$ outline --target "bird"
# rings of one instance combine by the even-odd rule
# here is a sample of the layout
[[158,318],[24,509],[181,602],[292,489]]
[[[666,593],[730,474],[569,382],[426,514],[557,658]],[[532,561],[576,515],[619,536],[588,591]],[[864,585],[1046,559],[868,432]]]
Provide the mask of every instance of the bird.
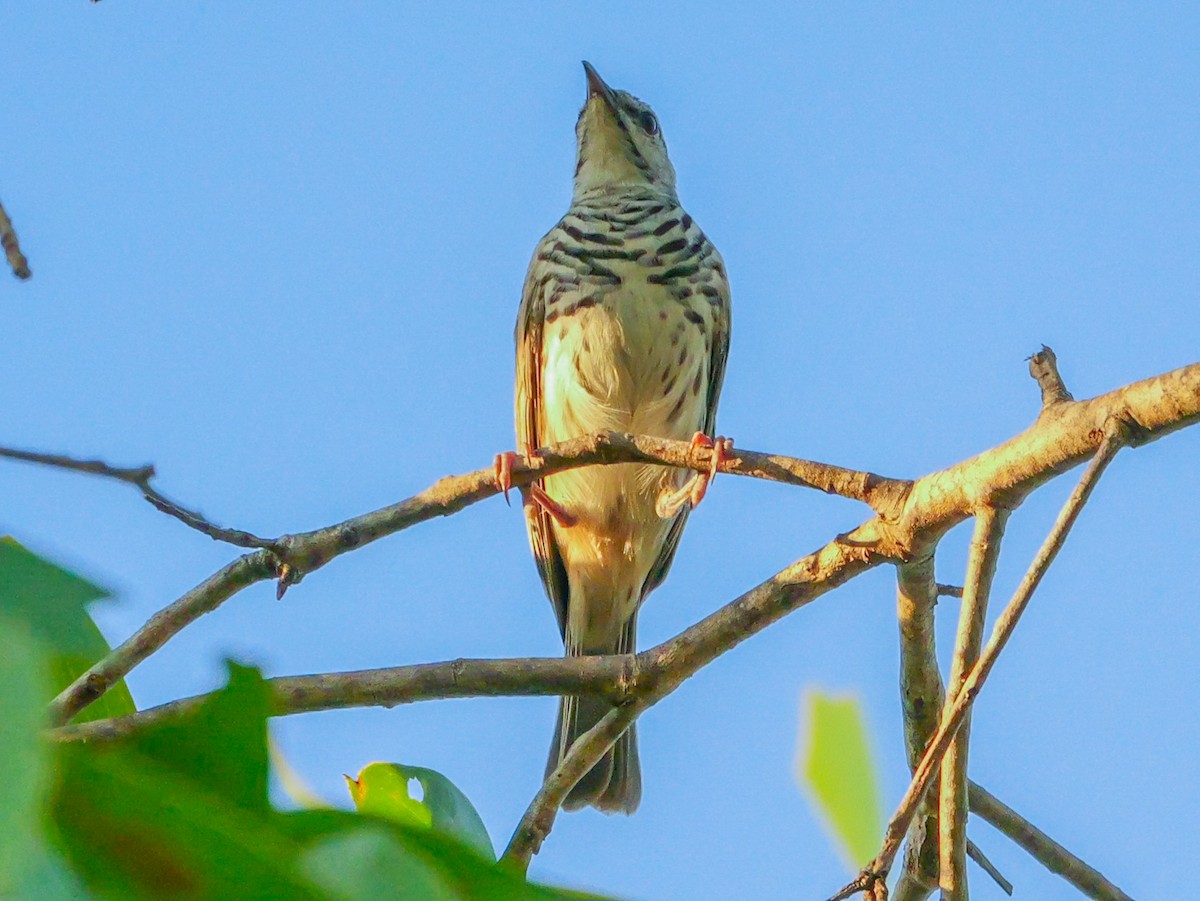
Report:
[[[545,445],[599,432],[616,431],[683,440],[711,449],[711,471],[694,473],[661,465],[623,464],[578,468],[550,475],[521,489],[528,535],[542,583],[554,609],[567,656],[635,654],[638,609],[668,575],[690,509],[700,502],[719,464],[732,450],[732,442],[713,435],[730,339],[730,288],[722,256],[678,201],[675,176],[657,116],[648,105],[627,92],[610,88],[586,60],[587,95],[576,124],[577,157],[570,208],[536,247],[525,280],[516,326],[515,420],[518,452],[529,456]],[[562,806],[569,811],[590,806],[607,813],[634,813],[643,789],[633,726],[569,792]],[[564,696],[545,774],[552,773],[574,742],[613,709],[605,698]],[[515,453],[497,455],[496,480],[507,496]]]

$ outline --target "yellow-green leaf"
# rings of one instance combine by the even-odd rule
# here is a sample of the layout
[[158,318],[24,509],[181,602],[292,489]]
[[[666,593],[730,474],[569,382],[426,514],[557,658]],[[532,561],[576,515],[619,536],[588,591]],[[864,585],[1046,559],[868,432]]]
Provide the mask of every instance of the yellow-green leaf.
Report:
[[409,777],[391,764],[378,762],[367,765],[359,774],[357,779],[345,776],[355,806],[360,812],[375,815],[407,824],[428,827],[432,826],[432,814],[428,807],[412,797],[409,790]]
[[806,788],[825,825],[853,872],[875,856],[882,833],[882,818],[877,772],[873,762],[860,703],[854,695],[836,696],[810,689],[804,699],[802,745],[797,760],[796,777],[802,787]]
[[[450,780],[438,772],[426,768],[392,763],[375,762],[363,769],[357,780],[347,779],[358,810],[391,818],[403,822],[419,824],[451,836],[463,842],[488,859],[495,860],[495,853],[482,819],[469,800]],[[422,800],[415,800],[408,791],[412,780],[418,781],[422,789]]]

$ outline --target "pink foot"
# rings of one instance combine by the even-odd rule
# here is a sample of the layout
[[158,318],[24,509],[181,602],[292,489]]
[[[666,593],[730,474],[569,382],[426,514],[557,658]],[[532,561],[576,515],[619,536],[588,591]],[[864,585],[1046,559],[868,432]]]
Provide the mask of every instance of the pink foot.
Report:
[[540,507],[561,526],[568,528],[574,526],[578,523],[578,517],[570,513],[561,505],[549,496],[540,486],[535,484],[529,488],[528,493],[530,501]]
[[715,477],[722,462],[731,459],[733,444],[732,439],[719,436],[711,438],[702,432],[697,431],[691,439],[691,450],[694,451],[699,448],[706,448],[711,450],[711,459],[710,468],[707,473],[697,473],[697,477],[692,482],[689,496],[690,504],[693,509],[698,506],[705,496],[710,483]]
[[696,472],[678,489],[661,494],[656,504],[656,511],[661,518],[670,518],[676,515],[684,503],[689,503],[691,508],[695,508],[704,498],[709,484],[716,474],[722,462],[730,459],[733,448],[732,439],[722,437],[710,438],[702,432],[697,432],[691,440],[691,450],[706,448],[711,450],[711,462],[708,472]]
[[511,506],[509,493],[513,486],[512,479],[512,472],[514,464],[520,460],[519,455],[512,451],[508,451],[496,455],[494,462],[494,479],[497,490],[503,494],[507,505]]

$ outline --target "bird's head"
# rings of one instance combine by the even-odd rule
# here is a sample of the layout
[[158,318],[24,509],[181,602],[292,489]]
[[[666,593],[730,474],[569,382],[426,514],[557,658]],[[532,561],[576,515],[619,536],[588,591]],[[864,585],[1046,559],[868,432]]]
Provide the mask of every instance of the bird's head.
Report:
[[585,194],[631,186],[650,187],[670,196],[675,195],[675,176],[657,118],[648,105],[626,92],[610,88],[586,60],[583,64],[587,76],[588,95],[577,122],[577,161],[574,192],[577,198]]

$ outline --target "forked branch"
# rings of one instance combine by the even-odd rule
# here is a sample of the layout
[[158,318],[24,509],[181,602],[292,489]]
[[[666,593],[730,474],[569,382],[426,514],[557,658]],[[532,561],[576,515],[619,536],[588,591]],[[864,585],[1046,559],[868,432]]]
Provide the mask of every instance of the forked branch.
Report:
[[997,622],[987,645],[942,719],[938,729],[886,829],[881,851],[856,879],[830,900],[845,898],[859,891],[866,892],[886,878],[898,850],[941,763],[954,736],[1012,634],[1016,625],[1103,472],[1125,440],[1122,425],[1114,419],[1099,436],[1099,446],[1090,464],[1066,503],[1014,595]]

